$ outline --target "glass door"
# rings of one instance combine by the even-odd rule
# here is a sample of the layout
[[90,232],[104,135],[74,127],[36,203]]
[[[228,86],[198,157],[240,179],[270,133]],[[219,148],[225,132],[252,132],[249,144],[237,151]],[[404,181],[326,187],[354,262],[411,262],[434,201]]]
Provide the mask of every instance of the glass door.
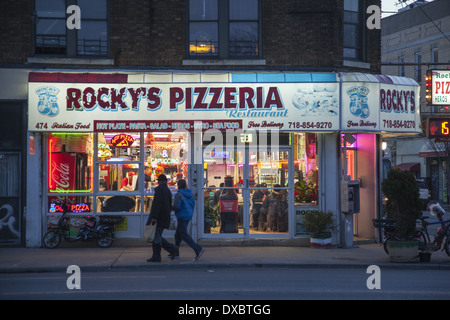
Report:
[[221,151],[205,149],[203,153],[204,167],[204,234],[223,234],[244,235],[248,229],[244,222],[244,172],[246,170],[246,163],[245,150],[240,151],[229,149]]
[[290,196],[289,191],[289,181],[292,170],[289,165],[290,150],[269,151],[253,151],[249,153],[249,193],[250,197],[249,206],[250,235],[274,235],[278,236],[289,233],[290,216],[289,211]]
[[289,192],[289,180],[293,179],[289,163],[294,163],[288,159],[291,155],[290,149],[273,151],[255,151],[247,146],[241,150],[230,149],[222,151],[212,150],[205,148],[203,152],[204,166],[203,182],[204,188],[204,228],[203,232],[206,237],[281,237],[289,235],[290,216],[289,211],[289,203],[293,201]]

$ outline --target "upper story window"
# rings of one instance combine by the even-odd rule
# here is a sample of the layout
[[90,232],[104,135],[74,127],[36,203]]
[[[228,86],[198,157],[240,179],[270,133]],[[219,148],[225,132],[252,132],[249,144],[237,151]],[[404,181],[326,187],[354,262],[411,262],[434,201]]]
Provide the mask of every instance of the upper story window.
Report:
[[399,56],[398,59],[398,64],[399,62],[398,69],[398,76],[403,77],[405,76],[405,69],[404,60],[404,56]]
[[420,51],[415,53],[415,57],[414,60],[415,64],[414,69],[414,77],[417,82],[420,83],[422,82],[422,65],[421,67],[422,59],[422,55]]
[[363,61],[363,34],[365,26],[363,22],[363,10],[362,1],[352,0],[344,0],[343,34],[343,55],[344,59],[352,60],[356,60]]
[[35,54],[66,54],[67,50],[66,21],[66,8],[64,0],[36,0],[36,24],[35,28],[36,32],[35,39]]
[[232,58],[256,58],[260,57],[260,0],[189,0],[189,15],[189,31],[188,56],[192,58],[205,57],[214,57],[223,59]]
[[[108,55],[108,15],[107,0],[71,0],[66,2],[65,0],[35,0],[35,54],[42,54],[59,55],[68,57],[87,56],[99,56],[104,57]],[[66,13],[68,5],[75,5],[79,6],[81,13],[81,29],[68,29],[66,25],[67,20],[73,13]]]
[[[432,64],[440,62],[439,61],[438,49],[437,47],[433,47],[431,50],[431,60]],[[434,67],[439,67],[435,65]]]
[[107,24],[107,0],[77,0],[79,6],[81,10],[81,29],[77,30],[77,55],[91,55],[106,56],[108,51]]

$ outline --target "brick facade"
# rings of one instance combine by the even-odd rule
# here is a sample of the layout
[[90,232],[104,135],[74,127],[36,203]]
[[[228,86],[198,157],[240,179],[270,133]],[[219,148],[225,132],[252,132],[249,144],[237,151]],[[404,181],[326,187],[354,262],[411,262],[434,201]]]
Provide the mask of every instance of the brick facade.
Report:
[[21,64],[26,62],[31,52],[31,45],[32,41],[31,32],[31,5],[29,0],[5,0],[0,2],[0,33],[2,37],[2,41],[0,41],[0,63]]
[[[253,68],[272,70],[292,70],[331,71],[352,70],[364,72],[380,73],[380,30],[365,30],[366,38],[366,63],[370,64],[369,68],[344,67],[342,55],[342,37],[343,1],[327,0],[308,1],[288,0],[284,1],[274,0],[263,0],[262,15],[262,58],[266,63]],[[124,1],[110,0],[110,24],[109,28],[110,56],[116,67],[177,68],[195,68],[182,65],[186,54],[186,6],[184,0],[130,0]],[[33,57],[32,14],[34,0],[3,0],[0,4],[0,16],[2,20],[0,31],[3,37],[1,44],[0,63],[13,64],[26,64],[29,57]],[[365,0],[366,7],[372,4],[380,5],[380,0]],[[220,69],[217,65],[202,65],[203,69]],[[247,70],[251,66],[244,66]]]

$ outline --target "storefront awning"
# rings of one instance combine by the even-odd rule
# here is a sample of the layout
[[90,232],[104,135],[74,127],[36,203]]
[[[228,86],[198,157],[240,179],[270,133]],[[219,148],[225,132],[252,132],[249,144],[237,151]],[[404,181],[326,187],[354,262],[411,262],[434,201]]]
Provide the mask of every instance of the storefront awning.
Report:
[[430,142],[422,146],[421,150],[419,152],[419,156],[422,157],[445,157],[448,155],[448,151],[446,147],[446,144],[441,142],[437,142],[437,143],[430,141]]
[[396,168],[404,171],[419,172],[420,172],[420,163],[402,163],[400,164],[395,166],[392,168]]

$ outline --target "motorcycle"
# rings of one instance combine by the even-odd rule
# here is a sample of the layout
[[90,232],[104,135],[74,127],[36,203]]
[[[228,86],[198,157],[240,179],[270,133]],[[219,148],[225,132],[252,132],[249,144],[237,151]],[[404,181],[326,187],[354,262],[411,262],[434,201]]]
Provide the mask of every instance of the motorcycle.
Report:
[[79,231],[75,237],[71,237],[69,230],[69,221],[70,219],[67,215],[67,205],[62,205],[63,209],[63,213],[59,219],[57,225],[51,228],[43,237],[43,243],[45,247],[50,249],[55,248],[61,243],[62,239],[68,242],[83,241],[90,241],[95,240],[100,247],[105,248],[110,247],[115,239],[114,224],[120,223],[125,219],[122,217],[117,217],[99,216],[99,220],[97,223],[97,218],[92,216],[87,217],[87,220],[85,224]]

